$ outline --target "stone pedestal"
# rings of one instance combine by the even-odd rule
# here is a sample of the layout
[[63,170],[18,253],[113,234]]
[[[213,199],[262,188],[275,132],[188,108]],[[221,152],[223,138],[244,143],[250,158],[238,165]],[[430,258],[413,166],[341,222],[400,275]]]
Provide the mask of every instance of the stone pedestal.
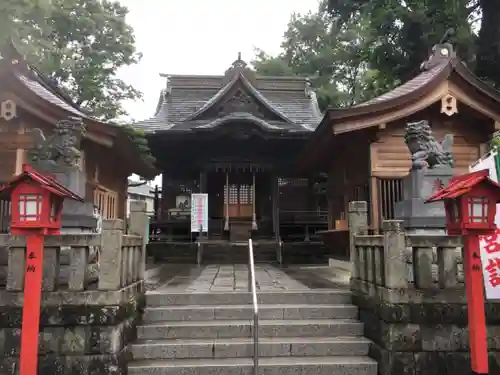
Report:
[[448,184],[453,174],[452,168],[448,167],[437,167],[432,169],[412,170],[403,183],[403,200],[395,204],[395,219],[399,220],[403,220],[403,225],[408,232],[418,234],[440,234],[445,232],[445,213],[444,204],[440,202],[426,204],[425,200],[434,193]]
[[[62,216],[62,233],[88,232],[94,230],[97,226],[97,219],[94,214],[93,202],[89,201],[83,202],[79,202],[71,200],[65,200],[63,205]],[[39,162],[33,166],[42,172],[51,174],[59,182],[67,188],[82,198],[86,198],[86,175],[76,166],[61,166],[51,162]]]

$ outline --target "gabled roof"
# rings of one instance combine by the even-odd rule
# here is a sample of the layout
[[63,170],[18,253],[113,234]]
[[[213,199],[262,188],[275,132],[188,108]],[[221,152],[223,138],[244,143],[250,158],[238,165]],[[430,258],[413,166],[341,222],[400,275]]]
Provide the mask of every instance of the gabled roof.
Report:
[[222,88],[208,101],[194,113],[187,117],[185,121],[193,121],[197,119],[201,119],[205,113],[216,106],[221,103],[225,96],[233,89],[241,87],[249,92],[257,101],[261,105],[276,116],[278,121],[282,121],[290,123],[293,122],[286,117],[283,113],[272,105],[259,91],[254,88],[246,77],[241,72],[237,72],[231,80]]
[[56,180],[50,176],[40,173],[30,166],[24,163],[22,173],[16,176],[8,183],[0,187],[0,197],[7,194],[20,183],[28,179],[32,180],[47,190],[61,197],[67,198],[83,202],[83,198],[74,193]]
[[2,91],[9,91],[21,100],[17,105],[39,117],[43,111],[39,108],[50,109],[51,115],[43,117],[48,123],[54,125],[59,120],[72,116],[82,117],[88,131],[85,137],[94,142],[93,134],[100,134],[112,139],[111,146],[111,152],[118,152],[125,159],[130,167],[130,173],[135,173],[146,178],[154,178],[159,172],[151,165],[143,160],[142,154],[120,125],[100,121],[86,113],[75,104],[67,94],[39,71],[28,63],[11,41],[2,50],[0,54],[0,74],[2,81]]
[[262,109],[262,115],[248,112],[247,121],[254,122],[257,117],[260,123],[267,122],[264,128],[271,129],[277,128],[282,132],[311,133],[319,123],[322,117],[316,97],[310,88],[307,79],[299,77],[264,77],[258,76],[246,66],[245,62],[238,58],[224,75],[216,76],[188,75],[167,75],[167,88],[162,91],[155,115],[151,118],[137,123],[135,127],[149,133],[159,133],[173,131],[191,132],[200,129],[206,129],[218,118],[237,113],[240,119],[246,111],[239,108],[218,115],[216,109],[221,108],[241,92],[258,107]]
[[500,185],[489,178],[489,170],[487,169],[469,173],[452,178],[447,186],[438,191],[427,199],[426,203],[436,202],[447,199],[455,199],[471,191],[476,186],[482,183],[486,183],[492,187],[500,189]]
[[[370,116],[389,111],[399,108],[424,97],[441,84],[451,78],[460,78],[486,98],[496,103],[500,103],[500,92],[477,77],[456,55],[451,45],[447,44],[433,46],[433,52],[427,61],[422,64],[422,71],[419,75],[388,92],[377,97],[349,108],[329,108],[325,116],[328,116],[329,120],[334,122],[333,127],[338,122],[349,122],[352,117],[353,123],[360,116]],[[341,132],[348,131],[343,124]],[[358,129],[353,124],[353,130]]]
[[469,100],[472,108],[491,118],[500,121],[500,92],[484,82],[478,77],[457,57],[450,44],[441,44],[433,47],[433,51],[428,60],[422,64],[420,74],[408,81],[388,92],[365,102],[348,108],[329,108],[306,146],[298,157],[299,169],[310,168],[311,164],[316,164],[325,150],[330,147],[330,143],[337,135],[374,127],[406,118],[422,110],[439,101],[448,94],[454,95],[460,104],[469,105],[460,100]]

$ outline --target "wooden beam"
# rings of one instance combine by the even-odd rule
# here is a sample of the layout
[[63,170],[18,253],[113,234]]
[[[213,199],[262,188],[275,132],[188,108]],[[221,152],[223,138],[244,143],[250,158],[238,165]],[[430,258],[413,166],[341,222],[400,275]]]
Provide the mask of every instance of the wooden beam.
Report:
[[472,108],[481,113],[492,119],[496,122],[500,121],[500,112],[497,112],[482,103],[470,95],[469,95],[462,89],[453,83],[451,81],[449,84],[449,93],[451,94],[460,102],[471,108]]
[[449,92],[449,86],[447,80],[436,87],[434,90],[424,97],[397,109],[392,109],[387,112],[379,114],[368,114],[363,116],[351,118],[344,122],[337,123],[333,125],[334,134],[340,134],[371,127],[405,118],[428,107],[439,100]]
[[[43,111],[34,104],[32,104],[25,100],[14,94],[10,94],[9,97],[20,107],[26,111],[31,113],[36,117],[54,126],[56,122],[64,118],[64,116],[59,116],[54,113],[54,111],[48,111],[50,110]],[[95,132],[87,131],[83,137],[94,142],[109,148],[113,146],[114,142],[114,138],[110,135],[104,134],[105,133],[99,134]],[[37,127],[37,124],[29,124],[32,127]],[[30,131],[28,129],[30,126],[26,126],[26,131]],[[88,119],[84,119],[83,118],[84,122],[89,121]],[[70,115],[69,113],[66,115]]]

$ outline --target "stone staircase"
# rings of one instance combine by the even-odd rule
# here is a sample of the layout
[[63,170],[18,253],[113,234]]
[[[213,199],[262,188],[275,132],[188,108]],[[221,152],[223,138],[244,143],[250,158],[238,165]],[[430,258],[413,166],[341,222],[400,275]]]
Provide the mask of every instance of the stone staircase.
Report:
[[[158,375],[253,374],[252,311],[249,292],[222,292],[200,293],[148,291],[143,322],[137,329],[138,340],[130,348],[133,360],[129,362],[128,375]],[[351,304],[351,296],[348,291],[327,289],[317,290],[259,292],[259,374],[273,375],[294,373],[305,375],[377,375],[377,363],[367,356],[370,344],[363,336],[363,325],[357,320],[357,308]]]
[[[244,241],[239,243],[203,243],[203,251],[202,264],[248,264],[248,241]],[[277,263],[277,253],[278,247],[277,243],[267,242],[262,243],[258,241],[254,241],[254,259],[255,263]]]

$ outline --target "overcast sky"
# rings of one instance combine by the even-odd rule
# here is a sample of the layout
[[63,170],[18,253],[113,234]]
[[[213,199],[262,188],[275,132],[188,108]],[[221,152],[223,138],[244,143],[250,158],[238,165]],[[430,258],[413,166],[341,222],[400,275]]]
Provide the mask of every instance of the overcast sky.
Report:
[[126,68],[119,72],[120,77],[144,93],[144,101],[126,102],[126,109],[134,120],[141,120],[152,116],[155,110],[160,91],[165,85],[164,79],[159,77],[159,73],[178,74],[222,74],[237,57],[238,52],[242,52],[242,59],[248,62],[254,57],[254,47],[258,47],[272,55],[279,53],[283,34],[292,12],[304,13],[317,8],[318,0],[129,0],[120,0],[121,3],[129,8],[128,22],[135,30],[137,50],[144,54],[140,64]]

